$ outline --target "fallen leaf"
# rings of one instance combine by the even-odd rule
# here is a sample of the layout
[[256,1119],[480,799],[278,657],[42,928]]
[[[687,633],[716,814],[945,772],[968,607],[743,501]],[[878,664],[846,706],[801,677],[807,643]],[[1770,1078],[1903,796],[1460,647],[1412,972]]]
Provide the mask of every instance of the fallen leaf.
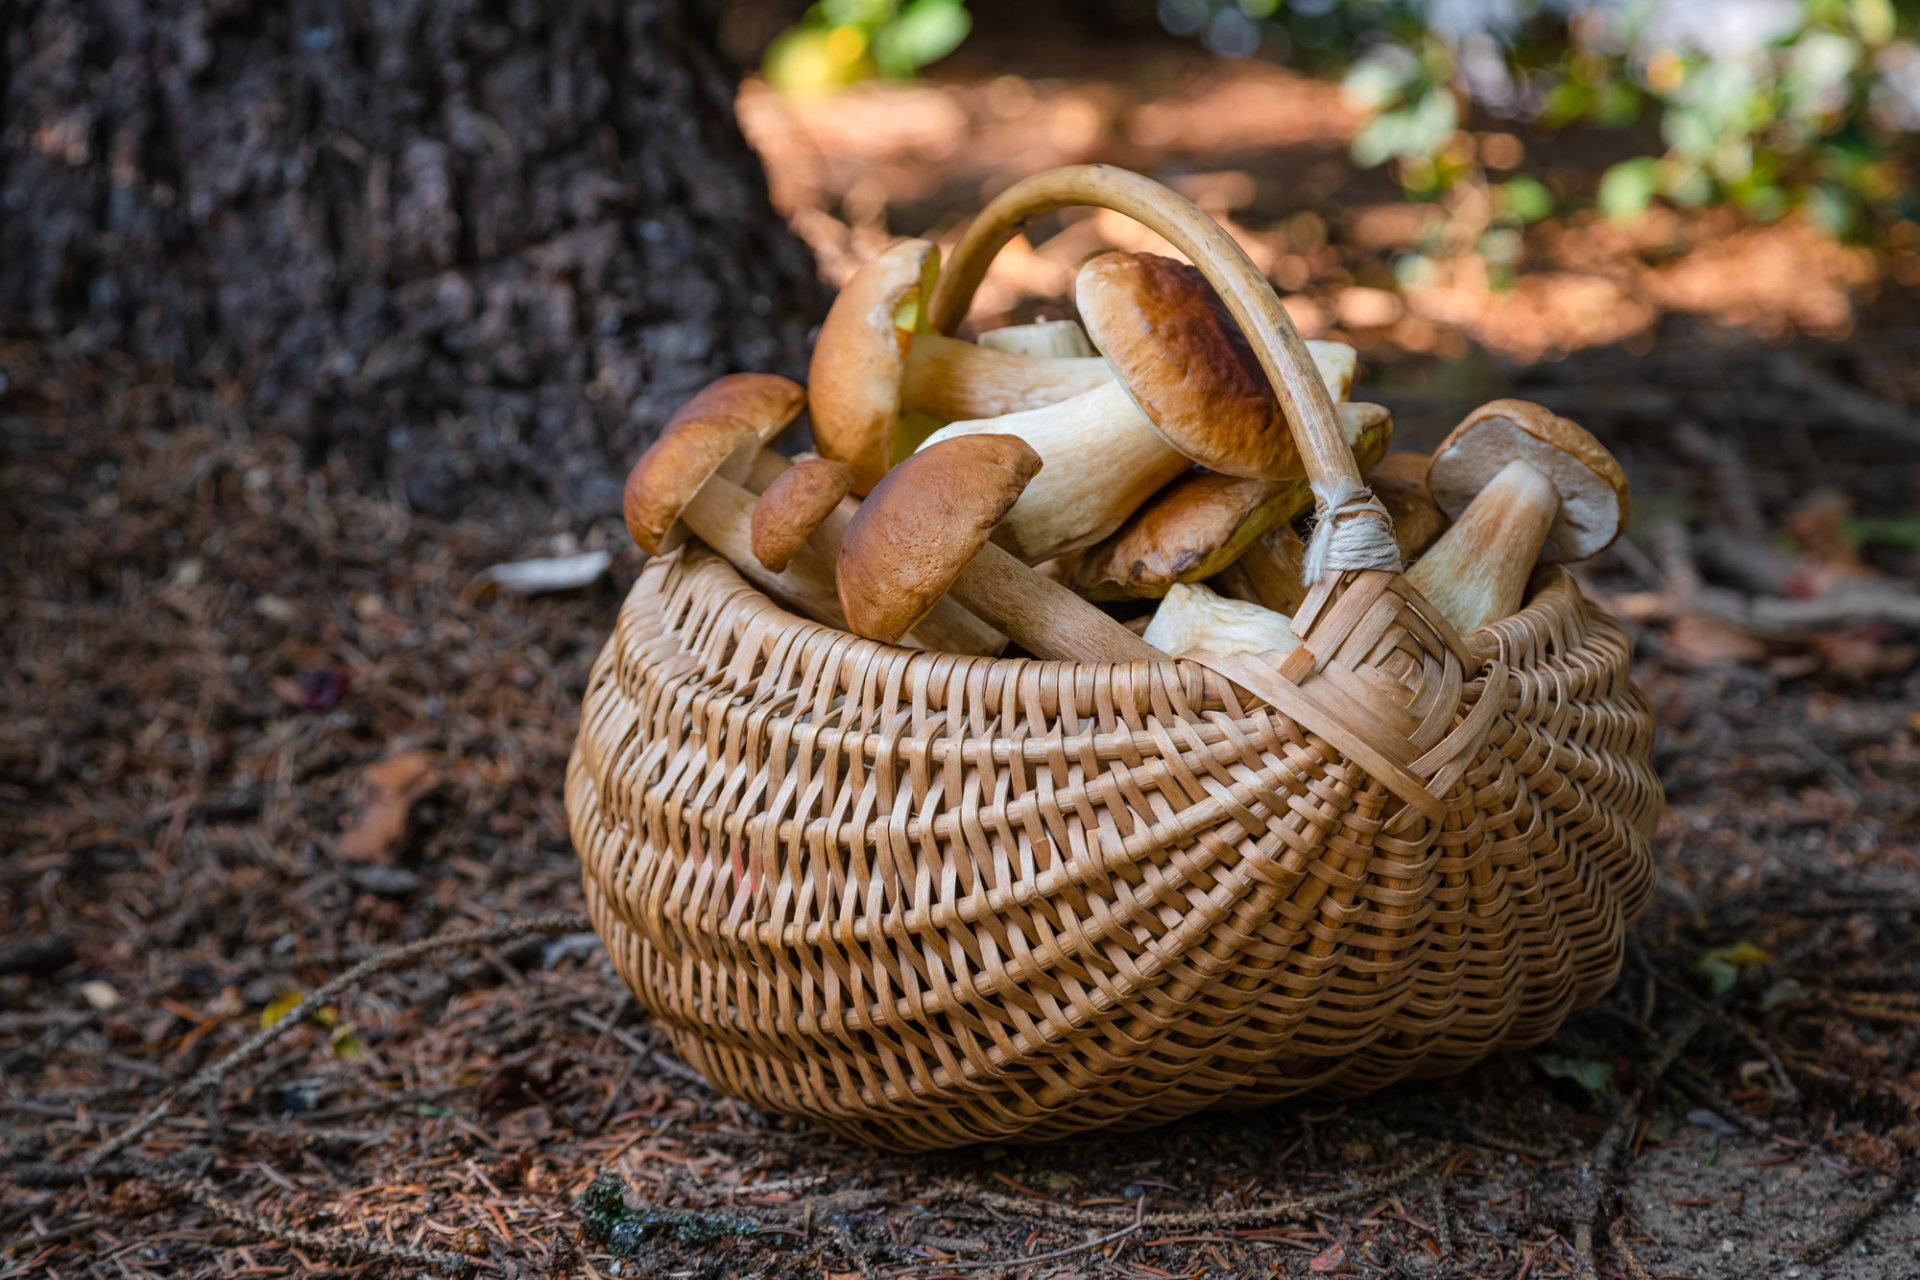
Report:
[[606,572],[612,560],[611,553],[603,549],[559,557],[537,558],[493,565],[476,577],[475,586],[484,590],[489,587],[520,595],[531,595],[575,589],[591,584]]
[[1707,666],[1734,663],[1751,663],[1765,660],[1768,646],[1754,636],[1715,616],[1699,610],[1685,609],[1677,614],[1665,637],[1665,653],[1675,660],[1689,666]]
[[1852,527],[1852,503],[1847,494],[1835,489],[1820,489],[1809,495],[1783,522],[1786,530],[1799,545],[1817,570],[1825,570],[1828,577],[1853,577],[1874,576],[1874,571],[1860,559]]
[[1336,1242],[1314,1257],[1308,1264],[1311,1271],[1321,1273],[1331,1273],[1343,1270],[1347,1263],[1347,1250],[1343,1243]]
[[268,1004],[260,1013],[260,1027],[270,1028],[278,1023],[304,1000],[305,996],[303,992],[296,990],[283,993]]
[[534,1105],[509,1113],[501,1118],[497,1128],[497,1139],[501,1147],[509,1148],[533,1145],[551,1137],[553,1133],[552,1119],[544,1107]]
[[1604,1095],[1612,1081],[1613,1069],[1610,1064],[1599,1060],[1570,1058],[1552,1054],[1534,1055],[1534,1063],[1547,1075],[1554,1078],[1570,1080],[1596,1095]]
[[1920,653],[1913,645],[1885,642],[1885,628],[1870,628],[1858,631],[1820,634],[1810,638],[1809,646],[1823,658],[1825,672],[1843,681],[1858,683],[1885,676],[1901,674],[1911,667]]
[[409,752],[388,757],[368,767],[363,777],[363,797],[358,812],[337,841],[341,857],[358,862],[386,862],[392,859],[404,841],[412,807],[438,784],[438,774],[431,756],[423,752]]
[[1710,991],[1717,996],[1730,991],[1737,982],[1742,969],[1767,964],[1774,959],[1773,953],[1755,944],[1744,940],[1731,945],[1710,950],[1699,961],[1697,968],[1707,978]]
[[115,1007],[120,1001],[115,987],[104,981],[92,980],[81,983],[78,989],[80,994],[92,1008],[103,1011]]

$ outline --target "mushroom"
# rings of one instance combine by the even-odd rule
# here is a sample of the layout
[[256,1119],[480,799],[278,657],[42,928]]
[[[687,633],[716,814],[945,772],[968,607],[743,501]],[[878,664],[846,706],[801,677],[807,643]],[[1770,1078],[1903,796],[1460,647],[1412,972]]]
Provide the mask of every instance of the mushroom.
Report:
[[[797,416],[806,399],[799,385],[775,375],[739,374],[722,377],[701,390],[669,420],[661,435],[636,463],[627,480],[624,507],[630,533],[649,555],[673,549],[691,532],[734,565],[745,577],[786,605],[828,626],[846,628],[832,577],[839,525],[828,518],[837,535],[824,550],[802,545],[781,572],[770,571],[753,552],[750,532],[755,495],[737,482],[767,484],[790,464],[763,446]],[[910,639],[934,651],[993,654],[1004,648],[1005,638],[951,602],[942,602]]]
[[1277,525],[1255,540],[1239,558],[1209,581],[1223,595],[1257,604],[1291,616],[1296,613],[1309,592],[1304,580],[1305,544],[1291,523]]
[[749,532],[754,496],[733,479],[743,477],[770,433],[746,418],[720,414],[686,414],[682,411],[635,463],[625,485],[623,508],[628,529],[640,547],[652,556],[674,549],[692,532],[773,597],[830,626],[845,627],[828,561],[803,546],[781,573],[769,570],[753,555]]
[[979,334],[978,345],[992,350],[1032,357],[1098,357],[1097,352],[1079,324],[1072,320],[1043,320],[1023,324],[1006,326]]
[[864,494],[938,422],[1002,414],[1065,399],[1112,380],[1111,370],[1099,357],[1043,359],[996,351],[929,331],[924,321],[924,306],[938,273],[939,251],[929,240],[905,240],[888,248],[857,271],[832,306],[816,341],[809,372],[813,429],[821,454],[846,464],[854,474],[854,492]]
[[1291,617],[1253,603],[1223,597],[1202,584],[1177,583],[1170,587],[1143,635],[1144,642],[1170,654],[1201,652],[1219,654],[1288,652],[1302,643],[1291,631]]
[[1198,269],[1157,255],[1117,253],[1100,254],[1082,267],[1075,286],[1079,310],[1090,334],[1119,380],[1044,407],[984,420],[954,422],[929,436],[929,443],[975,433],[1014,434],[1028,441],[1047,463],[1040,476],[1019,500],[995,539],[1025,561],[1036,563],[1105,538],[1146,500],[1196,461],[1217,472],[1246,478],[1289,479],[1304,474],[1292,436],[1266,375]]
[[[995,656],[1004,650],[1008,638],[963,608],[952,597],[943,597],[915,628],[910,639],[929,651]],[[809,540],[812,547],[830,564],[836,561],[846,530],[859,507],[858,500],[846,497],[828,512]],[[798,462],[764,447],[754,461],[746,481],[748,488],[763,493]]]
[[1427,455],[1403,451],[1389,454],[1366,474],[1367,485],[1392,518],[1395,539],[1403,555],[1410,561],[1428,548],[1450,523],[1448,515],[1433,498],[1427,487],[1427,473],[1431,460]]
[[[1087,551],[1078,564],[1073,582],[1095,600],[1162,596],[1175,582],[1197,582],[1214,576],[1241,556],[1269,530],[1284,524],[1313,507],[1313,495],[1304,476],[1280,480],[1250,479],[1202,471],[1182,476],[1143,503],[1115,533]],[[1342,431],[1363,469],[1384,455],[1392,433],[1391,415],[1381,406],[1361,403],[1337,403],[1336,410]]]
[[784,570],[797,552],[850,492],[852,475],[845,466],[830,459],[812,456],[801,458],[768,483],[753,507],[750,524],[752,552],[762,565],[776,573]]
[[1164,657],[1112,618],[993,545],[989,535],[1041,467],[1039,455],[1017,437],[982,433],[963,437],[921,450],[888,473],[861,504],[847,527],[838,556],[838,587],[843,611],[855,633],[889,643],[913,628],[946,593],[1036,656],[1085,662],[1158,660]]
[[1631,511],[1628,486],[1616,459],[1586,430],[1534,403],[1499,399],[1471,413],[1435,451],[1426,479],[1434,500],[1456,521],[1409,571],[1406,578],[1462,635],[1518,611],[1536,561],[1565,562],[1587,558],[1613,543]]

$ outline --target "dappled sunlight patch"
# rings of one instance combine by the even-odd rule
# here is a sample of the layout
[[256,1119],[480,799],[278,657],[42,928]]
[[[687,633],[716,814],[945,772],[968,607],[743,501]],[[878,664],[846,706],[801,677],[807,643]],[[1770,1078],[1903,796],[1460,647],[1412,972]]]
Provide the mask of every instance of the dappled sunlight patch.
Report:
[[[1515,212],[1507,184],[1463,183],[1435,202],[1406,201],[1345,157],[1357,119],[1334,87],[1267,64],[1187,62],[1149,74],[1131,63],[1105,78],[1031,80],[1010,75],[973,83],[869,83],[832,96],[791,100],[752,80],[738,97],[742,126],[767,163],[773,199],[837,287],[865,260],[903,234],[925,234],[951,249],[969,211],[1014,180],[1053,165],[1104,161],[1167,180],[1221,224],[1282,292],[1304,331],[1348,335],[1376,360],[1406,353],[1459,357],[1472,344],[1525,363],[1603,344],[1647,342],[1662,314],[1691,313],[1777,341],[1799,334],[1841,337],[1885,270],[1895,284],[1920,282],[1920,236],[1892,237],[1885,263],[1799,217],[1758,225],[1727,209],[1652,208],[1636,220],[1609,221],[1586,209],[1539,220],[1540,212]],[[1032,313],[1070,315],[1072,274],[1085,259],[1108,250],[1171,252],[1160,238],[1111,211],[1068,211],[1008,245],[975,299],[974,318],[984,328]],[[1572,141],[1553,153],[1555,187],[1585,185],[1578,159]]]

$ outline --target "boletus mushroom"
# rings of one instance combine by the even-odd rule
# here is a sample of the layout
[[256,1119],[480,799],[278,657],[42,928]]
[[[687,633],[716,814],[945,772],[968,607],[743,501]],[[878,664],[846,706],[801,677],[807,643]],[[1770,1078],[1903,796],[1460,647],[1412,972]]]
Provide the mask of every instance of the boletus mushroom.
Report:
[[851,490],[852,474],[843,464],[824,458],[813,456],[800,458],[766,484],[753,508],[750,521],[751,548],[756,559],[769,570],[781,572]]
[[[799,545],[781,571],[770,570],[753,552],[751,528],[756,496],[739,481],[769,483],[790,466],[787,461],[764,446],[800,413],[806,398],[799,385],[774,375],[738,374],[721,378],[700,391],[677,412],[628,475],[623,506],[629,532],[649,555],[670,551],[692,533],[733,564],[744,576],[785,605],[830,627],[846,628],[833,579],[834,538],[823,548]],[[942,602],[910,639],[936,651],[992,654],[1004,647],[1004,638],[951,602]]]
[[1518,400],[1496,400],[1472,412],[1435,451],[1427,473],[1427,486],[1437,504],[1455,520],[1407,574],[1407,579],[1462,635],[1517,612],[1536,562],[1572,562],[1596,554],[1617,539],[1631,510],[1627,482],[1616,460],[1590,433],[1541,406]]
[[1036,656],[1081,661],[1137,661],[1164,658],[1109,616],[990,543],[995,527],[1042,466],[1038,454],[1016,437],[979,433],[925,448],[892,469],[863,501],[847,527],[837,559],[839,597],[851,630],[870,639],[892,642],[911,629],[949,590],[959,603]]
[[692,532],[774,598],[827,625],[844,627],[829,562],[803,546],[780,573],[767,569],[752,553],[749,528],[755,496],[738,484],[772,432],[743,417],[712,413],[676,416],[636,462],[626,481],[623,505],[626,524],[635,541],[652,556],[674,549]]
[[[1076,567],[1072,583],[1091,598],[1101,600],[1163,596],[1174,583],[1191,583],[1209,579],[1235,561],[1269,530],[1287,523],[1313,506],[1312,490],[1304,475],[1280,480],[1254,479],[1196,470],[1175,480],[1146,501],[1110,536],[1087,551]],[[1362,469],[1384,456],[1392,433],[1391,416],[1382,406],[1345,402],[1336,405],[1340,426]]]
[[1260,605],[1224,597],[1202,584],[1177,583],[1170,587],[1148,625],[1142,639],[1148,644],[1170,654],[1201,652],[1220,654],[1288,652],[1301,643],[1291,630],[1291,617]]
[[860,268],[835,300],[819,332],[809,368],[812,429],[821,454],[846,464],[854,474],[854,492],[864,494],[939,422],[1002,414],[1066,399],[1111,380],[1111,370],[1099,357],[1037,358],[990,349],[929,331],[923,313],[939,270],[939,248],[927,240],[909,239],[893,245]]
[[[995,540],[1030,564],[1094,543],[1112,533],[1141,503],[1196,462],[1222,474],[1257,479],[1289,479],[1304,474],[1290,430],[1265,374],[1209,284],[1196,268],[1156,255],[1113,252],[1089,260],[1077,276],[1076,297],[1083,322],[1119,380],[1047,406],[983,420],[954,421],[930,436],[928,443],[979,433],[1013,434],[1027,441],[1045,460],[1045,468],[1008,516]],[[1353,363],[1329,350],[1334,366],[1328,387],[1339,399],[1352,377]]]

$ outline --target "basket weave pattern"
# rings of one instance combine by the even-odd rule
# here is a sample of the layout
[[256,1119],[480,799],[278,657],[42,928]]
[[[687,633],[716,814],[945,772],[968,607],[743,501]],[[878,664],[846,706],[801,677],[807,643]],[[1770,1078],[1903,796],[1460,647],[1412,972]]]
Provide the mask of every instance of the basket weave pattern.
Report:
[[668,1030],[677,1053],[726,1092],[867,1141],[905,1150],[1162,1122],[1214,1104],[1245,1105],[1310,1092],[1353,1096],[1408,1076],[1449,1074],[1498,1050],[1538,1042],[1614,980],[1628,923],[1651,895],[1650,833],[1663,800],[1649,763],[1653,724],[1620,629],[1559,570],[1541,571],[1523,611],[1464,640],[1445,631],[1396,575],[1350,575],[1300,611],[1308,645],[1283,669],[1287,689],[1193,661],[1113,666],[933,655],[872,643],[787,613],[696,542],[645,567],[592,674],[566,795],[591,912],[622,976]]

